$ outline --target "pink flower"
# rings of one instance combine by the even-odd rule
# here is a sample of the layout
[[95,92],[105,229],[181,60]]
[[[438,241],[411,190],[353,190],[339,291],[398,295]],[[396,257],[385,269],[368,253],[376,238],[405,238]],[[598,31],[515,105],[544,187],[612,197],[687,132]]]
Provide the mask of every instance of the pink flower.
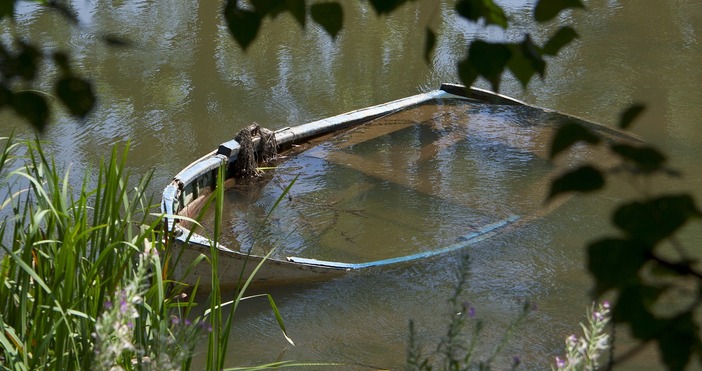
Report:
[[577,342],[577,337],[574,335],[570,335],[567,340],[573,345],[575,345]]

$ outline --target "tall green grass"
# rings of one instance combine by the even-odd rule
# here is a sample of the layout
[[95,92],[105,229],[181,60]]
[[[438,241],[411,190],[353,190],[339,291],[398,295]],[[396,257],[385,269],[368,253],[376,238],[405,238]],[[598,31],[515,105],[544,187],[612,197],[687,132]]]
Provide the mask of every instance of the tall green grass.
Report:
[[[11,138],[3,138],[0,160],[0,241],[2,249],[0,271],[0,367],[16,370],[51,369],[190,369],[197,343],[208,338],[207,355],[207,369],[223,369],[229,332],[236,307],[244,298],[242,289],[226,305],[218,284],[217,260],[218,252],[214,243],[210,255],[197,260],[212,263],[212,294],[206,300],[209,310],[196,317],[191,311],[197,304],[193,295],[188,296],[170,273],[168,261],[177,260],[169,246],[173,241],[160,230],[162,215],[156,214],[151,198],[145,193],[151,173],[132,182],[125,170],[128,146],[120,152],[115,148],[107,160],[102,161],[92,177],[89,171],[78,184],[72,184],[70,172],[61,170],[53,161],[45,156],[39,141],[17,143]],[[219,175],[220,184],[214,198],[216,213],[221,219],[222,185],[223,174]],[[273,300],[269,297],[276,318],[282,321]]]
[[[2,138],[0,157],[0,333],[0,368],[16,370],[52,369],[145,370],[187,370],[192,367],[222,370],[227,366],[226,352],[236,310],[243,300],[263,297],[268,300],[285,338],[290,341],[277,306],[270,295],[244,296],[252,277],[241,277],[241,289],[231,294],[219,291],[217,238],[223,210],[223,166],[219,171],[216,191],[208,204],[215,209],[214,239],[208,256],[202,256],[195,261],[212,266],[210,296],[200,305],[195,300],[198,287],[189,288],[190,296],[181,291],[184,287],[170,272],[170,262],[179,261],[172,236],[161,230],[162,217],[145,191],[151,178],[150,173],[132,182],[126,171],[127,145],[121,153],[115,148],[93,173],[87,172],[78,183],[72,185],[70,171],[64,171],[44,155],[40,141],[16,142],[11,138]],[[472,310],[458,300],[466,279],[466,261],[450,304],[462,315],[452,317],[445,339],[428,356],[418,347],[411,330],[407,369],[439,369],[488,368],[528,309],[521,314],[487,361],[477,362],[473,356],[473,349],[479,341],[481,326],[479,320],[470,339],[463,338],[465,328],[472,322]],[[288,368],[330,368],[353,365],[343,363],[301,362],[282,361],[258,366],[250,369]],[[195,352],[206,353],[204,364],[192,365]],[[273,207],[286,196],[291,183]]]

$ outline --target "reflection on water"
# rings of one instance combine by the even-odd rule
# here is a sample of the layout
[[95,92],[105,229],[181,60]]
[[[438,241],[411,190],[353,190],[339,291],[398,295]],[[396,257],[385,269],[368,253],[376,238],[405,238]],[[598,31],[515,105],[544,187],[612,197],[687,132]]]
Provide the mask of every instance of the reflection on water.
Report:
[[[270,128],[290,126],[439,87],[440,82],[456,82],[455,62],[463,57],[465,41],[476,37],[515,38],[525,30],[541,41],[565,23],[573,23],[581,37],[550,65],[545,82],[536,81],[524,92],[514,80],[507,79],[503,92],[532,103],[613,125],[625,105],[645,101],[649,108],[633,129],[668,152],[675,167],[683,169],[685,179],[655,183],[662,190],[689,189],[702,197],[702,172],[697,162],[702,156],[702,92],[700,78],[702,6],[697,2],[638,0],[590,0],[587,12],[567,13],[544,31],[525,21],[534,2],[502,1],[518,28],[505,35],[496,28],[481,29],[453,16],[453,1],[411,2],[396,13],[379,19],[361,2],[345,3],[345,29],[334,42],[310,22],[304,33],[287,14],[265,24],[264,30],[246,54],[235,46],[219,17],[220,3],[212,1],[161,2],[149,0],[101,1],[70,1],[82,21],[79,27],[68,27],[61,18],[29,2],[20,2],[15,32],[50,49],[71,49],[77,69],[95,81],[101,106],[83,123],[74,122],[57,109],[54,114],[56,121],[44,139],[59,163],[74,163],[77,185],[82,177],[77,173],[106,154],[111,144],[132,141],[130,167],[135,174],[155,169],[154,192],[159,192],[175,173],[253,121]],[[400,369],[404,358],[408,319],[415,319],[427,344],[442,334],[448,296],[454,279],[455,259],[446,258],[387,272],[370,272],[319,285],[273,292],[296,346],[288,349],[264,304],[244,303],[232,338],[229,365],[265,363],[278,359],[315,360],[345,360]],[[526,298],[538,303],[539,310],[515,337],[506,355],[520,355],[528,369],[545,369],[545,362],[562,350],[563,339],[576,329],[588,300],[589,279],[583,269],[583,243],[608,232],[606,212],[629,187],[596,197],[578,198],[542,220],[471,249],[470,281],[464,295],[489,324],[484,341],[492,345]],[[480,132],[480,139],[443,149],[453,161],[432,163],[422,167],[411,154],[386,158],[388,168],[404,166],[419,188],[436,186],[450,193],[462,185],[450,183],[446,175],[471,170],[466,176],[495,176],[495,197],[500,212],[511,212],[502,190],[522,169],[507,166],[515,161],[534,162],[520,152],[506,152],[493,146],[501,133]],[[349,184],[335,185],[345,192],[329,194],[310,177],[304,192],[299,192],[299,208],[324,221],[333,210],[303,206],[302,201],[346,202],[341,195],[368,194],[385,186],[388,201],[403,203],[398,186],[359,174],[354,180],[345,169],[338,169]],[[417,196],[406,208],[417,207],[443,221],[457,208]],[[423,36],[427,23],[440,33],[432,66],[423,62]],[[3,110],[1,133],[28,136],[27,127]],[[133,48],[107,48],[99,40],[105,33],[132,39]],[[329,163],[309,157],[297,159],[307,175],[328,170]],[[404,133],[409,144],[420,146],[431,132]],[[459,167],[465,157],[493,160],[506,166],[498,170],[475,160]],[[699,232],[682,238],[690,246],[702,246]],[[443,236],[425,236],[415,246],[428,243],[427,239],[453,238],[451,229]],[[337,225],[347,231],[356,227],[350,220]],[[390,219],[412,219],[390,214],[370,217]],[[346,243],[340,232],[328,241]],[[520,141],[517,128],[505,137]],[[280,192],[272,182],[263,192]],[[424,171],[432,185],[420,185]],[[518,142],[509,147],[530,147],[530,142]],[[482,122],[489,122],[491,112],[483,112]],[[2,37],[7,37],[10,28],[3,24]],[[449,121],[436,131],[451,130]],[[283,182],[296,172],[280,174]],[[300,242],[296,248],[301,254],[307,247]],[[544,136],[533,143],[548,143]]]
[[[457,100],[425,104],[375,120],[315,146],[283,162],[263,181],[244,182],[227,193],[226,230],[220,241],[230,248],[249,251],[256,245],[256,253],[263,255],[274,248],[281,258],[292,255],[325,260],[359,263],[434,250],[454,244],[461,236],[482,231],[488,226],[514,217],[536,213],[541,207],[543,189],[551,176],[552,167],[542,156],[545,143],[535,140],[551,136],[554,119],[541,111],[525,107],[507,107]],[[270,210],[291,183],[285,202],[279,204],[269,218]]]

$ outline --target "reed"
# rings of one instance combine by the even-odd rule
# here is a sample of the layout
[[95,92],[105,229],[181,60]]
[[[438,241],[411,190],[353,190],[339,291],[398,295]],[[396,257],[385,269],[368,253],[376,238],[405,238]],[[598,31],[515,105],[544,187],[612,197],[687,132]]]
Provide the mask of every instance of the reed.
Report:
[[[39,140],[18,144],[11,138],[4,138],[0,157],[0,216],[0,238],[2,249],[0,272],[0,364],[4,368],[19,370],[42,369],[189,369],[198,341],[208,338],[208,369],[223,369],[229,332],[236,307],[245,298],[243,289],[224,305],[217,280],[217,249],[213,246],[209,260],[204,256],[197,260],[212,263],[212,294],[206,299],[210,309],[200,316],[193,316],[192,309],[196,307],[195,295],[186,295],[176,277],[170,277],[169,262],[177,259],[168,248],[171,242],[160,229],[162,217],[145,191],[151,178],[150,173],[132,182],[125,170],[128,145],[120,153],[115,147],[109,158],[101,163],[92,176],[88,171],[79,184],[72,184],[70,171],[62,172],[54,162],[45,156]],[[222,186],[213,199],[217,216],[221,218]],[[284,331],[279,313],[273,301],[269,298],[274,313]],[[245,289],[251,277],[243,280]]]

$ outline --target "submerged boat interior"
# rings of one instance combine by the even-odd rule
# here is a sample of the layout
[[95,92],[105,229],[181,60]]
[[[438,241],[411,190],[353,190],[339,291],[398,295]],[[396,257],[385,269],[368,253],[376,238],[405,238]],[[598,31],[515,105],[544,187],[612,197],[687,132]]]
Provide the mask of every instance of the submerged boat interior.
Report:
[[[249,257],[270,254],[269,260],[340,270],[351,270],[407,262],[455,251],[543,216],[564,203],[567,199],[543,203],[556,167],[548,159],[549,143],[556,129],[566,122],[577,121],[613,138],[626,138],[625,134],[555,112],[527,105],[492,93],[445,84],[440,90],[275,132],[280,151],[275,161],[264,168],[260,177],[229,180],[226,184],[223,223],[218,241],[220,251]],[[192,217],[214,185],[218,168],[224,163],[233,164],[239,149],[239,142],[229,141],[181,172],[164,194],[164,212]],[[188,233],[186,245],[206,246],[213,230],[213,220],[206,218],[194,234]],[[228,165],[230,178],[235,171]]]

